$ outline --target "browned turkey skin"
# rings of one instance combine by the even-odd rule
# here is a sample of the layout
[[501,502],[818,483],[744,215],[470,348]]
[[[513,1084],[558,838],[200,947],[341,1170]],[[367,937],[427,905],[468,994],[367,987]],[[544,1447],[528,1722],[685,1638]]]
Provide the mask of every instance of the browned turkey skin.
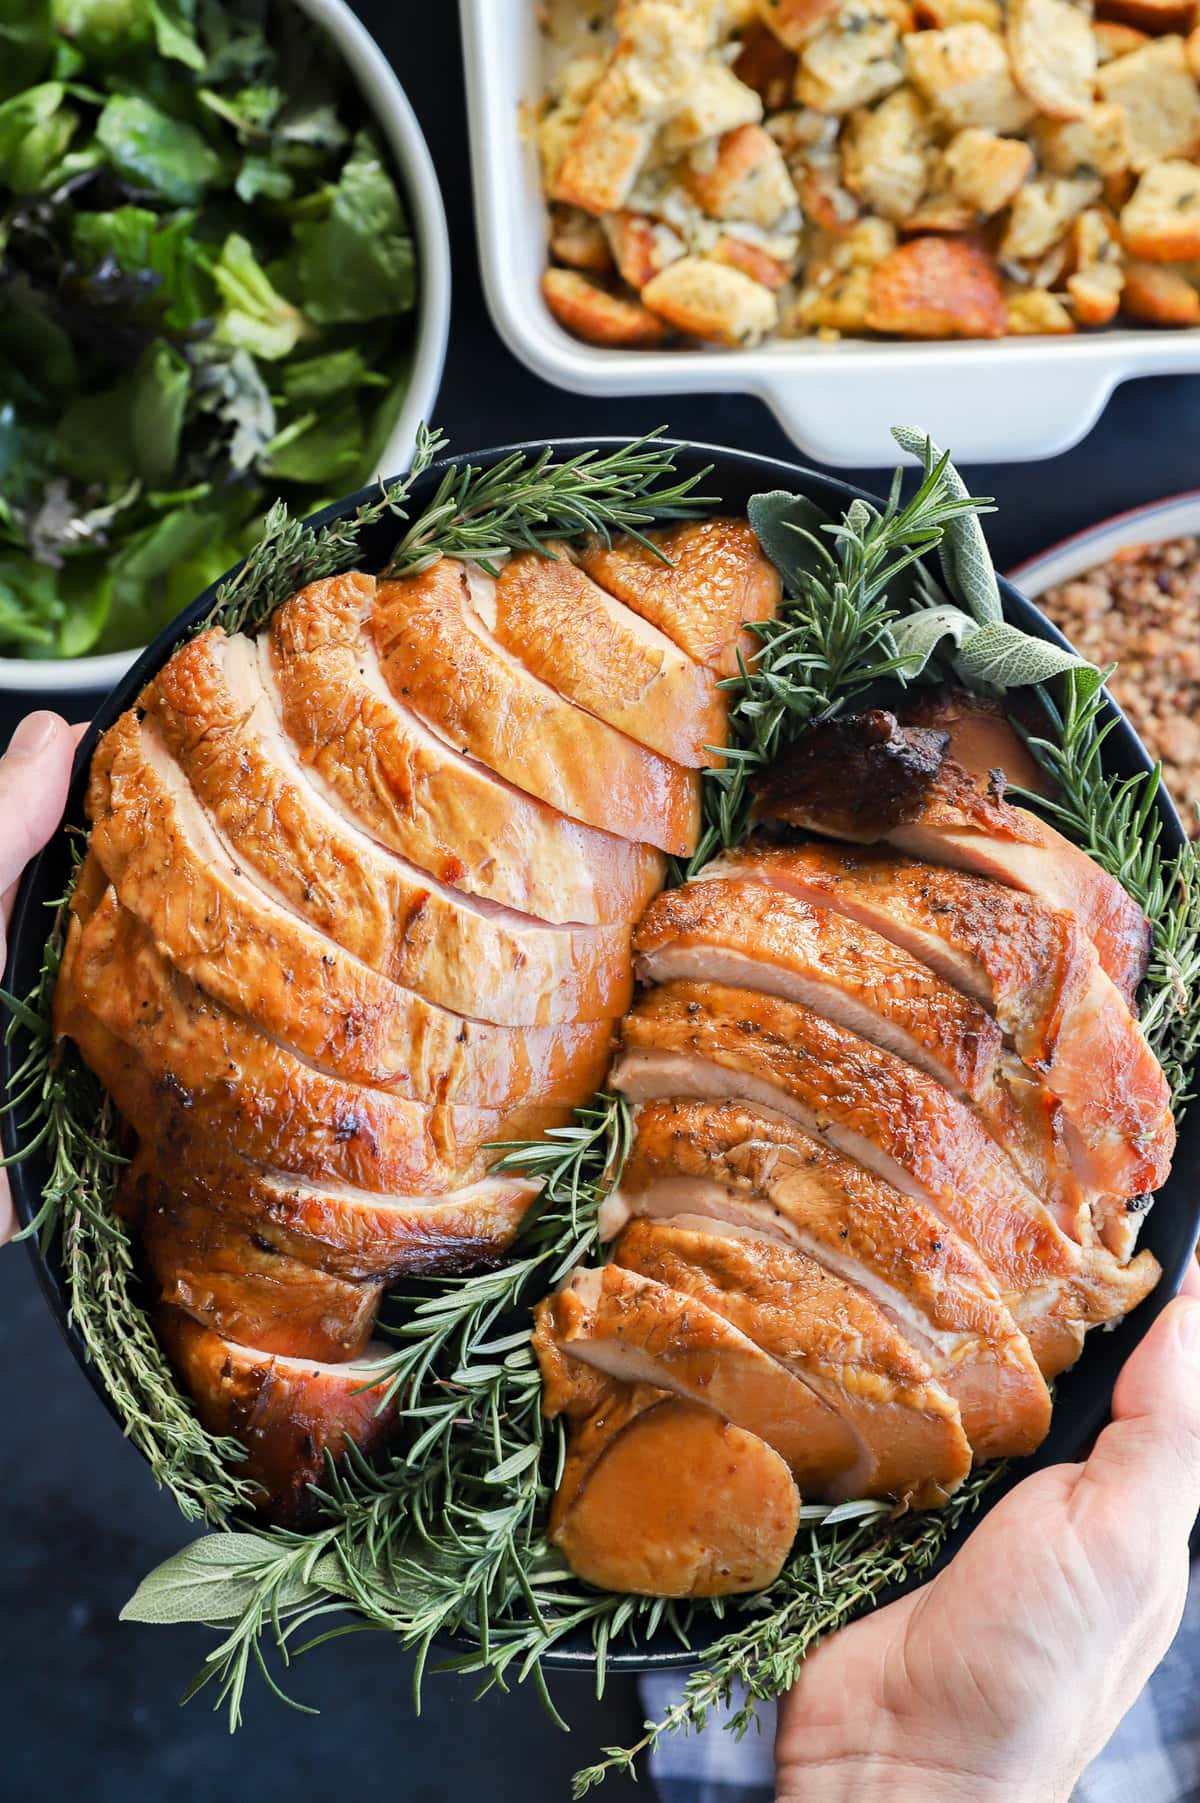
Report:
[[353,573],[311,586],[280,608],[260,641],[209,631],[180,649],[100,744],[90,778],[92,840],[77,888],[56,999],[56,1022],[104,1082],[137,1142],[118,1200],[136,1235],[164,1343],[206,1426],[242,1440],[265,1512],[303,1526],[328,1458],[385,1446],[397,1423],[371,1380],[378,1295],[398,1277],[464,1271],[503,1257],[538,1186],[493,1172],[494,1142],[542,1134],[609,1081],[634,1110],[633,1150],[601,1220],[610,1262],[574,1272],[534,1313],[546,1412],[566,1419],[566,1457],[547,1531],[580,1576],[605,1587],[669,1596],[732,1595],[769,1584],[789,1554],[802,1495],[939,1507],[978,1460],[1033,1451],[1050,1425],[1048,1379],[1075,1361],[1087,1331],[1136,1307],[1159,1276],[1148,1252],[1131,1259],[1136,1198],[1165,1179],[1174,1139],[1166,1083],[1126,1003],[1140,975],[1146,928],[1129,898],[1081,854],[1004,799],[997,768],[1024,772],[1002,717],[959,696],[928,699],[908,726],[887,715],[817,728],[764,786],[762,813],[838,839],[748,843],[657,900],[666,849],[686,856],[696,841],[697,774],[724,733],[721,677],[748,655],[780,592],[744,521],[714,520],[654,532],[654,549],[620,542],[510,558],[495,576],[446,559],[398,583]]
[[[665,876],[664,849],[689,856],[698,831],[698,770],[726,715],[712,669],[564,558],[512,560],[501,607],[494,578],[449,559],[396,583],[353,572],[310,585],[281,607],[258,640],[211,629],[180,648],[100,743],[90,774],[91,845],[75,892],[55,1001],[55,1023],[104,1083],[137,1143],[117,1201],[134,1230],[166,1347],[208,1427],[243,1440],[266,1513],[301,1526],[313,1509],[311,1487],[352,1438],[368,1454],[395,1430],[364,1369],[382,1287],[402,1277],[462,1272],[497,1260],[510,1244],[539,1184],[491,1172],[496,1142],[540,1136],[601,1087],[619,1018],[632,996],[631,927]],[[699,1457],[721,1458],[737,1439],[682,1411],[664,1414],[606,1465],[611,1486],[661,1434],[692,1435]],[[722,571],[771,590],[773,574],[745,534],[719,551]],[[780,1527],[794,1522],[795,1485],[767,1448],[747,1440],[746,1471],[774,1473]],[[748,1556],[701,1517],[691,1573],[709,1557],[726,1576]],[[673,587],[703,588],[705,556],[694,552]],[[581,1549],[592,1532],[590,1503],[574,1520]]]
[[[546,1412],[566,1417],[568,1453],[550,1532],[580,1573],[635,1592],[656,1581],[664,1594],[709,1594],[712,1519],[687,1485],[675,1561],[646,1501],[663,1490],[648,1454],[670,1461],[655,1428],[668,1397],[764,1444],[786,1463],[801,1493],[832,1500],[856,1494],[937,1507],[976,1461],[1034,1451],[1050,1427],[1048,1379],[1075,1362],[1089,1328],[1119,1319],[1145,1297],[1161,1273],[1148,1252],[1131,1259],[1139,1192],[1165,1180],[1175,1137],[1166,1082],[1126,1003],[1139,974],[1146,925],[1125,894],[1077,851],[1003,801],[998,768],[1031,777],[1003,717],[956,696],[924,704],[925,725],[853,721],[819,729],[765,786],[761,810],[815,832],[918,848],[927,860],[821,841],[752,840],[650,904],[634,934],[635,970],[646,988],[625,1018],[611,1083],[633,1107],[633,1147],[600,1219],[612,1263],[579,1272],[540,1309],[535,1344],[545,1376]],[[728,1508],[752,1468],[742,1443],[727,1465]],[[774,1507],[779,1490],[765,1467],[754,1478]],[[725,1541],[744,1547],[751,1515]],[[739,1588],[733,1557],[722,1588]]]

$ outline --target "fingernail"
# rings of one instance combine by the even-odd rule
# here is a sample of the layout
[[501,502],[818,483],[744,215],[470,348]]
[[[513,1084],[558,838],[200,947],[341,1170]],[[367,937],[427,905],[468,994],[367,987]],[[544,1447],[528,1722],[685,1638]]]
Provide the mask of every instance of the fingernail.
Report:
[[1175,1303],[1178,1342],[1183,1356],[1191,1362],[1200,1364],[1200,1300],[1182,1298]]
[[58,716],[51,712],[41,710],[24,717],[17,725],[9,745],[9,754],[24,758],[35,757],[45,750],[55,736],[60,724]]

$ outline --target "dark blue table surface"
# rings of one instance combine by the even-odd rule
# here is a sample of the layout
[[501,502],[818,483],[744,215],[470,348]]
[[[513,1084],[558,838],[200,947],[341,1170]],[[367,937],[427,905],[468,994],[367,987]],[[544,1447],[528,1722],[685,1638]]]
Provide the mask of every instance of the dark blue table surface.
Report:
[[[413,1718],[408,1663],[377,1635],[354,1636],[317,1652],[291,1673],[292,1690],[323,1711],[318,1719],[292,1715],[260,1689],[251,1689],[247,1725],[235,1740],[201,1697],[180,1714],[173,1705],[209,1643],[201,1631],[120,1626],[115,1616],[142,1573],[192,1536],[84,1384],[34,1288],[23,1253],[0,1255],[0,1418],[5,1422],[0,1550],[0,1792],[15,1799],[77,1797],[91,1803],[207,1803],[214,1798],[289,1803],[302,1796],[508,1803],[567,1799],[569,1774],[602,1744],[637,1736],[637,1702],[629,1682],[614,1682],[600,1704],[583,1680],[558,1680],[559,1699],[577,1729],[568,1738],[548,1725],[531,1693],[470,1704],[470,1685],[447,1677],[429,1680],[422,1717]],[[443,187],[452,240],[455,295],[449,358],[436,418],[458,449],[509,439],[585,431],[632,433],[665,423],[676,434],[786,456],[793,450],[760,402],[735,396],[601,402],[565,395],[534,380],[502,349],[485,314],[474,245],[456,11],[449,0],[430,7],[362,0],[359,10],[397,65],[428,138]],[[1002,568],[1114,511],[1200,484],[1200,377],[1133,383],[1118,391],[1097,428],[1077,449],[1048,463],[970,469],[971,484],[1001,504],[988,532]],[[0,699],[0,744],[22,713],[41,701]],[[601,1795],[645,1795],[613,1780]],[[94,698],[76,698],[69,710],[81,719]]]

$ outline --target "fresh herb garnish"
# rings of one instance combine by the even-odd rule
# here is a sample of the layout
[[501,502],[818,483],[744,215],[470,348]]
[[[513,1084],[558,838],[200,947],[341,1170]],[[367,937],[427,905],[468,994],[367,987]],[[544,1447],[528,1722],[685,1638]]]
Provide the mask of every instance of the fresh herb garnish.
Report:
[[[490,1685],[530,1677],[548,1699],[541,1658],[568,1634],[590,1638],[602,1685],[609,1651],[666,1632],[682,1647],[704,1640],[683,1700],[632,1749],[613,1749],[575,1781],[580,1797],[609,1770],[626,1770],[663,1733],[700,1726],[740,1680],[749,1694],[734,1731],[746,1727],[755,1703],[786,1688],[818,1639],[872,1605],[890,1585],[929,1568],[1002,1468],[976,1473],[941,1513],[897,1515],[878,1503],[804,1510],[804,1532],[778,1581],[758,1596],[686,1604],[596,1592],[579,1584],[543,1538],[544,1513],[563,1457],[560,1430],[543,1422],[527,1309],[559,1274],[597,1253],[596,1214],[628,1151],[628,1118],[620,1101],[603,1096],[568,1129],[500,1151],[499,1169],[526,1173],[544,1184],[508,1263],[495,1272],[414,1283],[391,1298],[393,1349],[379,1371],[403,1410],[409,1437],[401,1450],[373,1466],[354,1456],[327,1476],[320,1524],[312,1533],[226,1530],[199,1540],[149,1576],[124,1612],[130,1620],[206,1622],[221,1634],[200,1675],[237,1722],[252,1671],[277,1688],[266,1661],[272,1648],[284,1663],[338,1631],[325,1618],[348,1612],[418,1651],[416,1683],[436,1642],[453,1634],[465,1649],[447,1662]],[[971,501],[950,465],[926,443],[917,500],[901,508],[898,486],[883,519],[858,506],[834,529],[797,497],[759,497],[750,512],[783,571],[789,601],[763,670],[735,678],[734,745],[753,766],[765,761],[763,720],[774,714],[776,747],[804,720],[854,703],[880,674],[911,677],[937,657],[953,668],[965,644],[997,624],[998,592]],[[37,990],[12,1008],[10,1031],[32,1037],[9,1107],[22,1116],[23,1155],[46,1144],[54,1169],[36,1225],[46,1240],[60,1232],[74,1315],[123,1420],[185,1512],[228,1525],[241,1495],[229,1447],[203,1433],[177,1387],[140,1308],[126,1231],[109,1206],[120,1160],[115,1124],[71,1047],[53,1051],[47,1027],[63,927],[61,909]],[[1154,811],[1157,773],[1110,787],[1102,774],[1098,674],[1075,660],[1035,749],[1059,779],[1056,822],[1129,887],[1150,916],[1155,942],[1141,1012],[1181,1107],[1200,1032],[1200,868],[1195,847],[1166,860]],[[410,570],[441,551],[488,557],[571,532],[634,529],[702,506],[661,447],[644,441],[586,464],[518,459],[496,471],[454,471],[402,534],[393,562]],[[409,515],[411,477],[347,520],[313,533],[280,509],[213,613],[229,629],[256,629],[299,584],[353,565],[364,525]],[[1032,642],[1017,635],[1009,663],[991,663],[992,682],[1052,679],[1062,659],[1029,677]],[[915,559],[939,549],[949,597]],[[415,474],[438,453],[440,441],[422,432]],[[710,816],[722,844],[739,823]]]
[[0,622],[0,652],[64,657],[142,644],[196,592],[244,553],[274,497],[304,510],[373,477],[406,387],[417,285],[413,246],[395,182],[373,133],[351,129],[362,101],[328,45],[292,4],[235,6],[220,0],[68,0],[26,6],[0,0]]

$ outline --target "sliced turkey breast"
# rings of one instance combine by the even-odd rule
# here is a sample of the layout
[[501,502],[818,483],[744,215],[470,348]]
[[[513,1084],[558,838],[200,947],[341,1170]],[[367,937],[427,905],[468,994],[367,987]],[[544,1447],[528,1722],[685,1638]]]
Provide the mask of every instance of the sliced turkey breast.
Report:
[[790,1551],[799,1523],[799,1494],[785,1461],[762,1440],[694,1403],[668,1398],[638,1411],[618,1427],[606,1417],[603,1447],[594,1449],[586,1476],[573,1485],[572,1500],[550,1535],[578,1577],[602,1589],[661,1597],[714,1597],[757,1591],[775,1581]]
[[[418,574],[381,584],[367,624],[384,676],[394,695],[447,741],[524,791],[574,820],[686,857],[694,849],[699,833],[699,782],[694,773],[650,750],[564,698],[507,651],[488,631],[483,603],[476,607],[464,564],[444,558]],[[286,622],[275,642],[286,646]]]
[[893,856],[813,843],[786,848],[749,843],[711,864],[704,875],[744,877],[831,909],[887,937],[992,1011],[1021,1057],[1063,1105],[1068,1154],[1081,1177],[1097,1195],[1111,1194],[1117,1201],[1097,1207],[1106,1245],[1123,1257],[1133,1244],[1142,1204],[1130,1210],[1123,1203],[1165,1182],[1176,1137],[1167,1082],[1139,1027],[1071,916],[987,879]]
[[1102,966],[1131,1005],[1145,971],[1150,939],[1148,921],[1122,886],[1081,850],[1034,815],[1003,800],[1003,782],[984,785],[947,754],[948,735],[939,729],[902,727],[891,713],[879,711],[811,726],[769,772],[757,802],[758,814],[857,843],[886,841],[902,852],[990,877],[1073,914],[1096,947]]
[[684,654],[666,634],[609,594],[571,560],[569,547],[554,544],[554,558],[527,552],[507,560],[494,583],[480,573],[471,577],[472,594],[497,642],[561,695],[651,749],[681,765],[698,768],[719,763],[727,735],[727,707],[713,671]]
[[514,785],[434,732],[389,689],[365,623],[373,608],[374,579],[350,575],[311,585],[277,611],[259,648],[263,684],[311,780],[324,783],[324,794],[378,841],[447,884],[546,920],[610,922],[632,918],[662,881],[662,858],[650,848],[581,823]]
[[615,1262],[712,1309],[785,1366],[837,1412],[854,1436],[860,1456],[841,1481],[850,1495],[897,1497],[919,1506],[937,1506],[955,1490],[970,1469],[972,1456],[956,1403],[935,1379],[928,1364],[863,1291],[846,1283],[795,1247],[729,1224],[683,1216],[667,1221],[634,1220],[616,1243]]
[[784,1458],[804,1492],[841,1497],[857,1494],[844,1475],[858,1465],[858,1450],[853,1435],[834,1410],[801,1381],[712,1308],[617,1265],[575,1271],[566,1288],[541,1302],[535,1311],[538,1340],[552,1339],[564,1355],[623,1382],[651,1385],[717,1411],[723,1418],[763,1439]]
[[590,1098],[603,1080],[610,1046],[606,1021],[516,1031],[465,1019],[382,977],[259,889],[228,853],[163,744],[153,720],[142,725],[128,712],[107,732],[94,757],[89,792],[93,848],[124,906],[146,924],[174,966],[210,995],[318,1065],[349,1081],[395,1089],[421,1102],[504,1109],[527,1101],[576,1106]]
[[[178,649],[139,701],[232,855],[265,891],[378,972],[457,1012],[509,1026],[614,1017],[626,1007],[632,991],[626,924],[590,927],[552,925],[447,886],[378,844],[349,821],[305,773],[263,690],[256,648],[250,640],[212,630]],[[632,917],[649,897],[657,881],[603,895],[579,865],[580,883],[559,902],[589,920],[604,901]]]
[[370,1340],[382,1284],[333,1275],[278,1248],[256,1226],[197,1200],[193,1189],[163,1184],[138,1216],[144,1253],[163,1302],[178,1308],[223,1337],[265,1353],[337,1363],[359,1356]]
[[351,1438],[359,1452],[368,1456],[386,1444],[396,1431],[396,1409],[382,1404],[379,1387],[371,1387],[372,1367],[391,1350],[384,1342],[373,1343],[363,1361],[335,1364],[268,1354],[228,1341],[175,1308],[163,1305],[154,1316],[158,1333],[171,1360],[192,1397],[202,1424],[214,1435],[235,1438],[247,1448],[247,1458],[235,1466],[236,1474],[263,1488],[263,1513],[274,1522],[298,1529],[310,1524],[319,1512],[310,1487],[327,1479],[326,1455],[338,1459]]
[[1030,1453],[1049,1428],[1051,1405],[1046,1384],[987,1267],[968,1242],[919,1198],[902,1193],[777,1114],[741,1103],[651,1102],[637,1111],[633,1146],[601,1224],[607,1236],[615,1235],[630,1217],[705,1216],[787,1241],[869,1296],[928,1362],[935,1377],[959,1405],[964,1430],[978,1459]]
[[354,1282],[459,1272],[495,1262],[510,1244],[539,1185],[516,1177],[486,1177],[437,1197],[378,1194],[335,1183],[318,1184],[258,1167],[211,1143],[203,1129],[177,1117],[167,1121],[154,1142],[141,1147],[121,1180],[121,1205],[135,1223],[163,1197],[180,1197],[222,1215],[251,1235],[259,1250]]
[[624,1050],[609,1080],[633,1102],[667,1098],[742,1099],[787,1115],[903,1192],[929,1202],[981,1255],[1046,1375],[1054,1375],[1076,1357],[1085,1325],[1119,1317],[1145,1297],[1160,1272],[1149,1253],[1122,1267],[1102,1248],[1083,1249],[1067,1238],[969,1110],[917,1069],[793,1003],[715,984],[675,982],[652,991],[638,1001],[623,1025]]
[[782,592],[779,574],[762,553],[746,520],[717,517],[646,532],[647,546],[626,538],[608,546],[597,541],[575,554],[583,568],[608,591],[660,629],[694,660],[726,677],[738,674],[738,654],[751,661],[760,641],[742,627],[775,617]]
[[321,1181],[343,1182],[369,1190],[441,1193],[462,1179],[483,1176],[488,1142],[528,1136],[566,1119],[570,1111],[536,1106],[508,1111],[422,1106],[385,1091],[365,1089],[318,1071],[205,996],[168,965],[144,925],[121,908],[110,888],[84,927],[74,915],[55,995],[55,1031],[71,1037],[139,1136],[154,1141],[177,1115],[204,1120],[206,1131],[254,1162]]
[[1005,1047],[997,1024],[975,1001],[949,985],[911,955],[861,924],[802,898],[748,879],[714,878],[665,892],[655,899],[634,933],[635,968],[643,981],[708,980],[758,990],[799,1002],[915,1065],[971,1104],[1037,1194],[1050,1203],[1063,1229],[1078,1239],[1091,1225],[1087,1198],[1067,1158],[1056,1100]]

